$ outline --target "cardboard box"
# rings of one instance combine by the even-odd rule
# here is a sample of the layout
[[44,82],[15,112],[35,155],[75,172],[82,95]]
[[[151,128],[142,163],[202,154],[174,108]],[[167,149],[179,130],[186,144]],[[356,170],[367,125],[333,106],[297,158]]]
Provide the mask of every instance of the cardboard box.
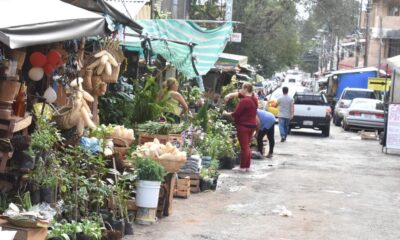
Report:
[[19,227],[12,225],[7,222],[7,220],[1,219],[0,220],[0,226],[1,226],[3,230],[13,231],[17,231],[14,240],[45,240],[47,236],[48,232],[48,228],[27,228]]

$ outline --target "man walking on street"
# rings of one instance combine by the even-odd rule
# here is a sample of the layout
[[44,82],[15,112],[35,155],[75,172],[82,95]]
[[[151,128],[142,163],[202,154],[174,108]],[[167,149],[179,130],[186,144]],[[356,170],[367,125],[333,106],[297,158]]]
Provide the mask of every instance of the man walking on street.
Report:
[[275,145],[274,135],[275,121],[275,117],[272,113],[259,109],[257,111],[257,130],[256,134],[258,151],[263,155],[263,139],[266,134],[268,139],[269,145],[269,152],[267,156],[265,157],[270,158],[272,158],[273,154],[274,145]]
[[294,101],[292,97],[288,96],[288,91],[289,91],[288,87],[284,87],[282,88],[283,96],[278,99],[277,103],[277,107],[279,107],[279,112],[278,116],[279,120],[279,127],[281,138],[281,142],[285,142],[288,134],[289,128],[289,120],[293,118],[294,110]]

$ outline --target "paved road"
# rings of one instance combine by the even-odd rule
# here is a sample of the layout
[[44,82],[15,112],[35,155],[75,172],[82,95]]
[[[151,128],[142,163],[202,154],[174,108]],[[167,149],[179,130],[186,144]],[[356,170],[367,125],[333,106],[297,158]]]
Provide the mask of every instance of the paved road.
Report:
[[[201,240],[262,239],[285,240],[293,239],[320,240],[334,239],[345,240],[359,239],[366,240],[400,240],[400,155],[386,155],[381,152],[381,148],[377,141],[361,140],[356,132],[345,132],[340,128],[332,126],[330,138],[323,138],[316,132],[293,132],[284,144],[277,141],[274,160],[252,161],[253,173],[245,174],[227,170],[222,171],[217,191],[194,194],[188,199],[175,199],[171,216],[159,220],[157,224],[150,226],[135,225],[135,236],[124,239],[164,239],[185,240],[190,239]],[[290,217],[282,216],[286,214]]]

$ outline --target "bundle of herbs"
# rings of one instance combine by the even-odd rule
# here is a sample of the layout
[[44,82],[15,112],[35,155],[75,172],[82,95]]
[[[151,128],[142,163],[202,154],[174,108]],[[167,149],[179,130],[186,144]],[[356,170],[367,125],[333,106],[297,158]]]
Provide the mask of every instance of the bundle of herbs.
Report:
[[142,124],[138,124],[137,129],[138,132],[141,132],[151,134],[159,134],[163,135],[170,134],[179,134],[183,132],[187,127],[187,123],[174,124],[162,122],[149,121],[147,122]]

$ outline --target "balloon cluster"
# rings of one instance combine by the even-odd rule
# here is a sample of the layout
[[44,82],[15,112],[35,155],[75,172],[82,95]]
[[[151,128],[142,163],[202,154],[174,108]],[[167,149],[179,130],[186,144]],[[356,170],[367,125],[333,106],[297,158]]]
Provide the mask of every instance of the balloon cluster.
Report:
[[50,50],[47,55],[47,56],[40,52],[35,52],[31,54],[30,58],[30,62],[33,67],[29,70],[28,75],[30,79],[34,81],[38,81],[42,79],[45,72],[48,76],[52,74],[55,68],[63,64],[61,54],[56,50]]

